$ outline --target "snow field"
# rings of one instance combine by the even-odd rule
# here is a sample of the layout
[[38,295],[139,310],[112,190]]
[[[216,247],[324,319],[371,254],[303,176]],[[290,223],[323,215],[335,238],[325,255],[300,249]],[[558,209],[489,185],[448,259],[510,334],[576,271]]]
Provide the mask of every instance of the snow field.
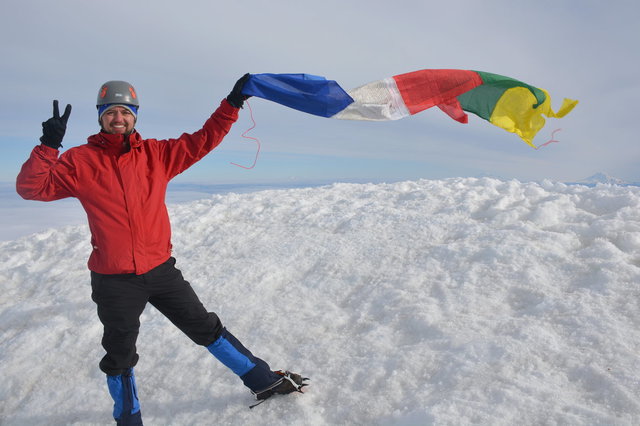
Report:
[[[335,184],[327,187],[261,191],[247,194],[228,194],[171,206],[174,253],[180,268],[208,309],[217,312],[227,327],[251,350],[275,367],[300,372],[312,379],[307,394],[275,398],[250,411],[253,400],[240,381],[151,307],[143,313],[136,371],[144,421],[149,425],[264,424],[368,424],[509,425],[514,424],[633,425],[640,416],[639,348],[640,344],[640,188],[604,185],[591,188],[550,182],[530,183],[492,179],[457,178],[437,181],[425,180],[386,184]],[[70,226],[0,244],[0,338],[1,424],[111,424],[109,399],[103,374],[98,370],[101,330],[90,295],[89,275],[85,265],[90,247],[87,226]]]

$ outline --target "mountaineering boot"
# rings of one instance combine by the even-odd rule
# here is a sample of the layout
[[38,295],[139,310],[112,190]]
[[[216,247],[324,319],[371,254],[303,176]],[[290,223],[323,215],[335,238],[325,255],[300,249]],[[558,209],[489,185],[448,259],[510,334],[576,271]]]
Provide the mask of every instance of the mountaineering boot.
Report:
[[110,394],[114,401],[114,405],[113,416],[117,423],[117,426],[143,426],[141,417],[140,404],[138,399],[134,373],[132,368],[125,373],[115,376],[111,376],[107,375],[107,382]]
[[235,373],[259,400],[264,400],[275,394],[287,394],[295,391],[300,392],[302,387],[307,385],[302,382],[308,379],[294,373],[278,371],[272,371],[267,363],[261,359],[256,357],[247,349],[227,330],[224,329],[219,338],[206,348],[221,362]]

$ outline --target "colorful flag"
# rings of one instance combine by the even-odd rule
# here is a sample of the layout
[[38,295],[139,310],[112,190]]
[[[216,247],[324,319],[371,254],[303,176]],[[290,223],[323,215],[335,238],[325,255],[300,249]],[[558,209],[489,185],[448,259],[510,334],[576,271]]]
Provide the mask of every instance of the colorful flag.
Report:
[[335,81],[308,74],[252,74],[243,87],[243,94],[264,98],[301,111],[320,116],[340,119],[377,121],[401,119],[435,106],[457,121],[467,124],[468,118],[466,112],[470,112],[510,132],[517,133],[526,143],[535,148],[532,140],[545,123],[544,117],[562,118],[573,109],[579,101],[565,99],[557,113],[552,110],[550,96],[546,91],[508,77],[479,71],[441,69],[437,70],[421,70],[386,78],[346,91]]

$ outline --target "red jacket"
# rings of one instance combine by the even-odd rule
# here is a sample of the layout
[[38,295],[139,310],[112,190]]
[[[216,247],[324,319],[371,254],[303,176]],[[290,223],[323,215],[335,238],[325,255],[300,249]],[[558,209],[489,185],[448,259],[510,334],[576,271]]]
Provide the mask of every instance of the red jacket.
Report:
[[166,187],[170,180],[202,158],[220,143],[238,117],[238,110],[223,100],[220,106],[205,123],[202,129],[192,134],[184,134],[176,139],[162,140],[148,139],[144,141],[136,131],[129,137],[130,150],[123,149],[125,136],[101,133],[89,137],[87,144],[71,148],[58,157],[58,150],[42,145],[36,146],[17,177],[16,191],[25,199],[48,201],[69,197],[78,198],[87,214],[93,248],[88,264],[90,270],[105,274],[133,273],[142,274],[166,261],[171,256],[171,229],[165,202]]

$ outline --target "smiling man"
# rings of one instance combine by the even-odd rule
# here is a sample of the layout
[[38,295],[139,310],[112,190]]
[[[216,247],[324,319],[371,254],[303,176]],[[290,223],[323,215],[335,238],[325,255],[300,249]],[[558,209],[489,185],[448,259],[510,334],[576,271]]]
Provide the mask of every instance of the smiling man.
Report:
[[103,113],[100,120],[101,125],[104,132],[114,134],[130,134],[134,127],[136,120],[136,115],[131,109],[124,106],[116,105],[110,108]]
[[171,232],[169,219],[164,200],[168,181],[194,164],[219,145],[235,121],[246,97],[240,93],[248,73],[235,84],[232,91],[197,132],[166,140],[144,139],[135,129],[139,105],[137,93],[131,84],[123,81],[109,81],[99,89],[97,104],[100,132],[89,137],[87,144],[71,148],[59,156],[59,151],[71,110],[70,104],[60,117],[57,100],[53,102],[53,117],[43,123],[43,135],[19,173],[17,180],[17,192],[25,199],[51,201],[67,197],[78,198],[87,214],[91,236],[91,253],[88,263],[91,274],[92,299],[97,304],[97,313],[104,329],[102,344],[106,352],[99,365],[107,377],[107,385],[114,402],[113,416],[118,425],[142,425],[141,413],[133,370],[139,358],[135,347],[140,325],[139,318],[148,302],[153,305],[196,344],[206,347],[210,353],[235,373],[260,401],[276,394],[285,394],[302,390],[304,380],[300,375],[284,371],[272,371],[267,363],[250,352],[224,327],[216,314],[206,310],[190,285],[175,266],[176,261],[171,255]]
[[136,117],[130,109],[123,106],[114,106],[104,113],[101,120],[102,128],[106,133],[117,134],[129,134],[133,129],[136,119]]

